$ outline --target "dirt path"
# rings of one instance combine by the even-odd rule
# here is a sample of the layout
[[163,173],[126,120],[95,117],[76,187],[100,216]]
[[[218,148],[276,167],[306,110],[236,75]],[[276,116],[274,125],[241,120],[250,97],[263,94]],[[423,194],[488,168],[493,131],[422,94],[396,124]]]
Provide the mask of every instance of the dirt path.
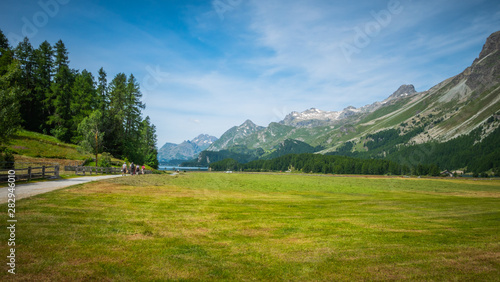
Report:
[[[76,178],[67,179],[51,181],[40,182],[16,185],[15,195],[16,200],[29,197],[74,185],[95,181],[117,177],[121,177],[121,175],[108,175],[106,176],[88,176]],[[2,187],[0,190],[0,203],[6,203],[8,199],[8,187]]]

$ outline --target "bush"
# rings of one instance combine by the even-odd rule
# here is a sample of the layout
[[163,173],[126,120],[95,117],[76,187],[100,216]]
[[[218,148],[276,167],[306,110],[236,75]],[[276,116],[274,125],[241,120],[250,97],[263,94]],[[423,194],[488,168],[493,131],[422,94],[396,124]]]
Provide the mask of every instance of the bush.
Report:
[[11,150],[10,150],[5,147],[0,147],[0,169],[13,169],[14,167],[14,162],[15,160]]
[[83,164],[83,166],[87,166],[92,163],[94,163],[95,160],[92,158],[89,158],[85,159],[85,160]]
[[494,176],[495,176],[499,177],[500,175],[500,168],[498,167],[494,168],[493,169]]
[[102,153],[97,165],[99,167],[111,167],[112,163],[111,159],[112,155],[106,152],[104,152]]
[[156,154],[149,154],[146,158],[146,164],[154,169],[158,169],[159,165],[158,159]]

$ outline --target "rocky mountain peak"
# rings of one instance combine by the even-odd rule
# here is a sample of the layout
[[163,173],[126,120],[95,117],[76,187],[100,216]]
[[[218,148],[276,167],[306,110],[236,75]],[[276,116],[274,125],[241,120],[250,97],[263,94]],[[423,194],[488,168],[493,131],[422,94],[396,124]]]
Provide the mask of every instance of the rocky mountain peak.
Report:
[[313,107],[314,108],[311,108],[303,112],[304,113],[321,113],[322,111]]
[[248,135],[256,131],[258,131],[262,129],[263,127],[257,125],[249,119],[244,122],[244,123],[237,127],[235,127],[237,133],[238,132],[244,135]]
[[249,119],[248,119],[241,125],[239,126],[242,127],[249,127],[254,128],[252,127],[256,127],[258,126]]
[[204,149],[208,148],[211,144],[217,140],[217,138],[213,136],[211,136],[207,134],[201,134],[194,139],[190,141],[195,144],[204,150]]
[[206,150],[211,151],[217,151],[225,149],[238,144],[247,137],[256,132],[260,131],[264,129],[264,127],[259,126],[254,123],[250,120],[246,120],[244,123],[239,126],[235,126],[228,130],[215,142]]
[[404,84],[406,85],[401,85],[393,94],[388,97],[388,100],[404,97],[411,95],[418,92],[415,89],[414,85],[410,84]]
[[489,36],[486,41],[480,54],[478,59],[476,60],[481,60],[487,56],[499,50],[500,48],[500,31],[497,31]]
[[486,89],[495,86],[498,82],[498,78],[500,75],[500,31],[497,31],[489,36],[486,41],[478,58],[476,58],[471,66],[466,69],[460,74],[453,79],[453,83],[459,83],[464,80],[471,91],[476,91],[476,93],[480,93]]

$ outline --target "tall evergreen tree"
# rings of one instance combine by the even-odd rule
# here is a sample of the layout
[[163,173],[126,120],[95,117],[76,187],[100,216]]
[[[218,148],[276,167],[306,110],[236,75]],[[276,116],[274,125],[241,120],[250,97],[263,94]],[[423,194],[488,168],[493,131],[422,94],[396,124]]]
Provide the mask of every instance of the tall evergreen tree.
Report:
[[15,57],[20,63],[21,74],[20,75],[19,80],[21,84],[26,90],[30,90],[34,88],[34,80],[33,82],[34,74],[34,51],[32,46],[27,37],[25,37],[23,41],[19,43],[15,50]]
[[50,127],[51,134],[63,141],[70,142],[72,136],[70,131],[71,123],[71,93],[72,86],[74,79],[74,73],[69,67],[68,52],[63,42],[60,40],[54,45],[55,53],[55,69],[56,73],[52,84],[50,93],[47,97],[45,103],[49,105],[48,110],[50,114],[47,123]]
[[62,40],[60,40],[54,45],[55,55],[55,68],[54,70],[56,73],[60,71],[61,68],[65,67],[69,67],[69,57],[67,49],[64,44]]
[[34,70],[35,80],[35,87],[33,93],[33,102],[32,106],[34,109],[34,114],[33,129],[42,132],[47,129],[46,128],[47,117],[49,116],[49,106],[46,104],[47,98],[50,94],[53,70],[53,57],[54,53],[51,45],[45,40],[34,52],[35,72]]
[[0,106],[1,104],[0,113],[0,144],[6,142],[12,134],[14,134],[21,124],[21,117],[19,109],[20,106],[19,101],[19,97],[22,96],[22,88],[16,85],[17,84],[16,79],[19,76],[20,70],[18,61],[13,61],[8,67],[6,73],[0,75]]
[[[3,48],[5,50],[9,50],[10,48],[9,43],[7,38],[4,34],[2,30],[0,30],[0,52]],[[2,54],[1,52],[0,55]]]
[[141,121],[141,112],[145,107],[141,100],[142,94],[140,91],[140,87],[132,73],[128,78],[127,85],[127,89],[125,99],[125,131],[126,135],[132,135],[138,128]]
[[141,100],[142,95],[140,91],[139,83],[136,80],[132,73],[128,78],[125,95],[124,138],[124,154],[134,160],[141,160],[142,157],[137,149],[137,145],[141,143],[140,136],[140,126],[142,121],[141,112],[145,107]]
[[101,67],[98,72],[97,90],[98,100],[98,107],[104,115],[108,110],[110,101],[109,92],[107,81],[107,75],[103,68]]
[[8,68],[9,66],[12,62],[14,54],[9,44],[8,40],[5,36],[1,30],[0,31],[0,76],[5,74],[8,72]]
[[141,122],[141,147],[139,151],[140,153],[141,162],[146,164],[154,168],[158,168],[159,163],[157,157],[158,152],[157,151],[157,144],[156,139],[157,141],[156,129],[155,125],[150,122],[149,115]]
[[51,134],[63,141],[70,142],[71,138],[70,126],[71,116],[71,92],[73,80],[73,75],[68,67],[62,67],[55,76],[54,82],[51,86],[51,93],[49,97],[52,103],[53,113],[50,117],[49,115],[48,123],[51,127]]
[[89,116],[92,112],[98,108],[97,94],[95,86],[94,78],[91,73],[86,70],[81,71],[83,72],[77,74],[73,85],[71,89],[70,112],[71,121],[72,141],[76,144],[80,138],[77,130],[78,126],[85,117]]
[[37,102],[33,94],[35,86],[34,75],[35,66],[34,59],[34,51],[32,46],[27,37],[22,40],[14,50],[15,57],[19,62],[19,66],[21,71],[17,79],[18,81],[18,85],[23,88],[24,95],[19,98],[21,117],[23,121],[22,126],[29,130],[34,130],[34,122],[36,119],[36,110],[32,105]]
[[119,72],[109,84],[109,96],[110,98],[108,116],[109,114],[109,124],[106,128],[105,142],[107,151],[116,156],[123,156],[124,132],[123,127],[125,119],[125,100],[127,88],[127,78],[125,74]]

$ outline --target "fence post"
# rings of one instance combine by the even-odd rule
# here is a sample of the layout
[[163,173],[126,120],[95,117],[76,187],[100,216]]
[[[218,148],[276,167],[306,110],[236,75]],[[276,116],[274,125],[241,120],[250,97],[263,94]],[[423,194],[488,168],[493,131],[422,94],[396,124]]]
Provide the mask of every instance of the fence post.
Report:
[[42,178],[45,178],[45,165],[43,165],[42,168]]
[[55,177],[59,178],[59,169],[60,169],[59,165],[56,165],[54,171],[54,173]]
[[28,181],[31,181],[31,166],[29,166],[28,169]]

